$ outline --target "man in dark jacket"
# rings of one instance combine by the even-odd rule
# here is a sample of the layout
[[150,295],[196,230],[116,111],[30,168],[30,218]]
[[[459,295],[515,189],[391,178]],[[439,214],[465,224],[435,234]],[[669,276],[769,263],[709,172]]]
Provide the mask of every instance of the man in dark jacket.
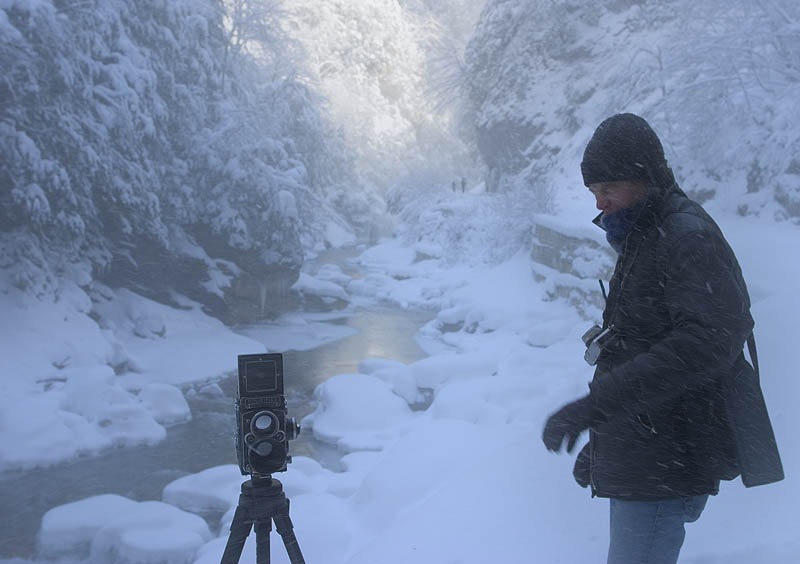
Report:
[[590,441],[576,459],[575,478],[582,486],[591,485],[592,495],[611,498],[609,564],[676,563],[684,537],[684,524],[698,519],[709,496],[717,493],[720,481],[742,475],[747,486],[783,479],[780,461],[756,374],[742,352],[753,330],[748,293],[737,260],[717,225],[700,205],[690,200],[677,185],[657,136],[645,120],[632,114],[618,114],[602,122],[587,145],[581,167],[583,177],[601,213],[595,221],[605,230],[609,243],[619,254],[603,314],[603,328],[609,332],[594,344],[596,367],[588,395],[561,408],[548,419],[542,437],[548,449],[559,452],[565,441],[570,452],[581,432],[590,428]]

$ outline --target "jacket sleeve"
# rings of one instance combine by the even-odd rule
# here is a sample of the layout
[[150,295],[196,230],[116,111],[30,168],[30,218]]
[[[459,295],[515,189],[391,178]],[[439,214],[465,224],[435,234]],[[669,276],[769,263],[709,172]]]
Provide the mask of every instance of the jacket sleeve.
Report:
[[652,410],[692,389],[718,379],[732,367],[754,325],[749,312],[749,300],[741,272],[732,251],[720,234],[706,230],[695,230],[683,235],[659,251],[663,275],[664,299],[669,317],[669,331],[646,351],[625,362],[597,374],[590,385],[591,396],[596,406],[609,417],[624,410],[635,413]]

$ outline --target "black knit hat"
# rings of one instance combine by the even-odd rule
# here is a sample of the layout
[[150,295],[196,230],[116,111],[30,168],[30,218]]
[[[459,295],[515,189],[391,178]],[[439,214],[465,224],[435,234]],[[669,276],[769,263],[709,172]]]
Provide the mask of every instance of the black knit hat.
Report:
[[634,114],[624,113],[612,116],[599,125],[586,147],[581,165],[581,169],[585,186],[599,182],[618,181],[637,181],[664,189],[674,184],[674,178],[665,158],[663,148],[657,135],[644,119]]

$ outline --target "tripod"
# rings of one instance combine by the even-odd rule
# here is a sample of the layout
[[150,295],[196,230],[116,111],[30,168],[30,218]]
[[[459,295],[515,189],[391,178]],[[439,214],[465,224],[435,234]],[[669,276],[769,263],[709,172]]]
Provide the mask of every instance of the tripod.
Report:
[[289,516],[289,502],[284,493],[281,482],[269,476],[251,475],[250,479],[242,483],[238,505],[230,529],[229,537],[220,564],[238,564],[246,539],[252,527],[255,532],[256,538],[256,564],[270,564],[270,541],[271,525],[273,521],[287,551],[291,564],[305,564],[299,545],[293,531],[293,525]]

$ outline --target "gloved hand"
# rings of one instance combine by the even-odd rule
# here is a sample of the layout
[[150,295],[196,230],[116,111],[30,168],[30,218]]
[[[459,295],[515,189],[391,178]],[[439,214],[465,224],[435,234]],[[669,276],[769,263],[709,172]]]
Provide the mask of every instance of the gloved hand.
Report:
[[598,413],[589,395],[564,406],[549,417],[545,425],[542,438],[545,445],[548,450],[556,452],[560,451],[564,441],[567,440],[566,451],[571,453],[580,434],[598,420]]
[[591,482],[590,446],[587,442],[586,444],[577,455],[573,468],[573,477],[580,486],[584,488],[588,487]]

